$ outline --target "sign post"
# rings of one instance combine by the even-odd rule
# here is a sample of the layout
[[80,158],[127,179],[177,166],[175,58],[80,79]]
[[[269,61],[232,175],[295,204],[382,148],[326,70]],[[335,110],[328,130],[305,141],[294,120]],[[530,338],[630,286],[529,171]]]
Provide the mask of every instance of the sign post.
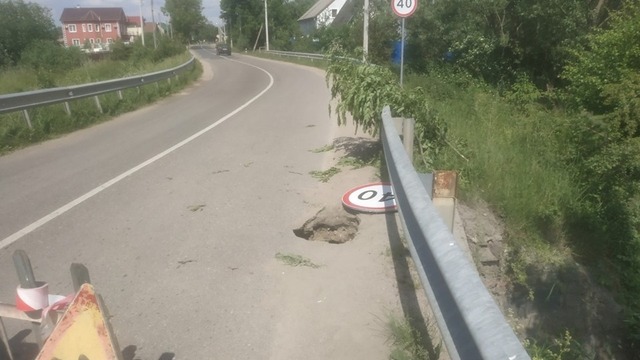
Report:
[[404,60],[405,36],[405,18],[409,17],[416,11],[418,4],[418,0],[391,0],[392,9],[397,16],[401,17],[401,57],[400,80],[400,85],[403,86]]

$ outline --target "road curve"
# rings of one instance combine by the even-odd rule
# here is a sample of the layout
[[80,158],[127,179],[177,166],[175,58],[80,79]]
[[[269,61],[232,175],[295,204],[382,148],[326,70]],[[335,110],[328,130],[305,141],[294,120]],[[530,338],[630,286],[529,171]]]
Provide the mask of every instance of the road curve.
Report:
[[[281,297],[296,288],[282,284],[286,270],[274,257],[276,252],[290,250],[293,243],[299,241],[290,230],[300,225],[301,215],[309,212],[309,194],[315,192],[319,183],[307,173],[323,168],[326,154],[309,152],[330,143],[334,136],[327,108],[330,97],[322,73],[306,68],[242,56],[220,57],[206,50],[196,50],[201,60],[213,70],[213,76],[159,103],[78,132],[0,157],[0,302],[12,303],[17,282],[11,256],[15,249],[25,249],[29,255],[37,278],[48,281],[52,293],[65,294],[72,290],[68,269],[72,261],[87,265],[96,288],[104,297],[121,347],[138,359],[209,359],[259,359],[298,358],[299,354],[308,354],[310,358],[355,358],[349,352],[331,345],[316,355],[287,342],[305,337],[288,330],[292,308],[301,306]],[[26,345],[18,345],[24,325],[7,322],[17,352],[27,353]],[[386,358],[378,346],[367,346],[376,358]],[[398,305],[394,296],[385,302]],[[382,344],[385,339],[376,339],[372,342]],[[359,339],[364,345],[372,340]]]

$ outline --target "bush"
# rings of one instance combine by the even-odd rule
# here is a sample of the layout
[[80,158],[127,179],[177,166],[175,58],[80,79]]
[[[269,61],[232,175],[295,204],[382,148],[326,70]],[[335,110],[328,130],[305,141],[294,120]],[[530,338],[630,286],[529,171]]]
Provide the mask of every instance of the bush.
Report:
[[167,37],[160,37],[158,40],[158,46],[155,50],[153,54],[152,59],[155,63],[171,57],[181,54],[185,52],[185,48],[182,44]]
[[20,64],[39,70],[45,69],[54,72],[63,72],[81,66],[87,57],[76,47],[64,48],[50,41],[38,40],[33,42],[22,52]]
[[112,60],[119,61],[124,61],[128,60],[131,56],[132,52],[132,47],[126,45],[122,40],[118,40],[112,44],[111,44],[110,48],[111,52],[110,56]]

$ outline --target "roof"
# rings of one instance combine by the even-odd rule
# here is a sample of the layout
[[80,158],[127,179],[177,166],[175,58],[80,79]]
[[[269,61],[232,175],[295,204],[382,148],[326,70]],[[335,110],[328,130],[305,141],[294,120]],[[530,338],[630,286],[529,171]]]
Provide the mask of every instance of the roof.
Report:
[[142,22],[140,21],[141,17],[139,16],[127,16],[127,23],[130,24],[135,24],[139,26],[139,24]]
[[331,26],[340,26],[349,23],[353,18],[355,14],[356,8],[355,10],[355,5],[353,0],[346,0],[346,2],[342,9],[338,13],[331,24]]
[[298,21],[315,18],[323,11],[335,1],[336,0],[318,0],[313,6],[298,19]]
[[63,23],[68,22],[91,21],[109,21],[126,22],[127,18],[122,8],[81,8],[65,8],[62,13],[60,20]]

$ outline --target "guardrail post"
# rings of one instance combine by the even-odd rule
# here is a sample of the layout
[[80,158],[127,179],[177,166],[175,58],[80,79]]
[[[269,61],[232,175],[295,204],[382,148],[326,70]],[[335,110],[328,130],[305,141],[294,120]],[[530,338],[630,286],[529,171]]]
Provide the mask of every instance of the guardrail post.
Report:
[[455,218],[457,183],[457,173],[454,171],[435,171],[433,175],[433,180],[432,201],[434,206],[452,234]]
[[66,101],[63,103],[66,114],[69,116],[71,115],[71,112],[69,102]]
[[167,78],[168,85],[171,86],[171,78]]
[[404,118],[402,126],[403,142],[405,150],[406,150],[410,160],[413,164],[414,140],[415,120],[412,118]]
[[101,114],[103,113],[103,110],[100,103],[99,97],[96,95],[95,97],[94,95],[95,102],[98,109]]
[[33,129],[33,128],[28,111],[27,109],[24,109],[23,112],[26,122],[29,128],[29,129]]
[[119,100],[123,100],[123,95],[122,90],[119,90],[117,91]]
[[[13,256],[13,260],[21,287],[26,289],[29,288],[35,288],[37,285],[29,258],[24,250],[15,250]],[[40,330],[40,326],[36,323],[32,323],[32,332],[34,333],[38,347],[42,347],[43,341]],[[41,310],[33,313],[38,317],[41,313]]]

